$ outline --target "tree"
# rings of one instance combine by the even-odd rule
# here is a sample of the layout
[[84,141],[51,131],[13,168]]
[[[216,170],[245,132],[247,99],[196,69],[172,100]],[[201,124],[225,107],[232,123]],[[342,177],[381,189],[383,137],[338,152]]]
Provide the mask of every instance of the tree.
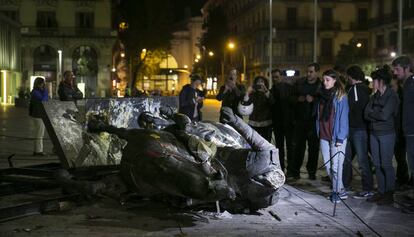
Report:
[[364,54],[364,50],[366,50],[367,45],[363,45],[361,44],[359,48],[357,43],[361,43],[359,41],[354,38],[351,38],[348,42],[347,44],[341,44],[340,49],[338,52],[336,59],[336,64],[339,65],[343,65],[360,64],[365,62],[369,59],[368,58],[366,54]]
[[[204,56],[200,62],[195,68],[196,71],[205,71],[199,68],[206,65],[211,73],[219,74],[221,67],[221,56],[223,55],[226,44],[228,38],[227,19],[222,7],[218,6],[213,6],[208,9],[208,18],[203,27],[205,31],[201,38],[199,47],[201,52],[205,52]],[[208,59],[208,51],[210,50],[214,52],[214,57]],[[207,50],[207,52],[204,51]]]
[[149,0],[123,0],[119,7],[121,17],[120,22],[126,22],[127,28],[120,32],[119,35],[121,40],[125,46],[127,60],[130,62],[131,70],[132,74],[130,79],[132,87],[136,85],[137,76],[144,67],[149,67],[156,68],[156,65],[145,65],[148,63],[153,63],[155,60],[146,60],[147,57],[153,55],[150,53],[146,53],[143,58],[140,56],[143,49],[147,49],[147,52],[168,51],[170,44],[170,40],[172,37],[172,26],[173,22],[172,5],[172,0],[159,0],[155,1]]

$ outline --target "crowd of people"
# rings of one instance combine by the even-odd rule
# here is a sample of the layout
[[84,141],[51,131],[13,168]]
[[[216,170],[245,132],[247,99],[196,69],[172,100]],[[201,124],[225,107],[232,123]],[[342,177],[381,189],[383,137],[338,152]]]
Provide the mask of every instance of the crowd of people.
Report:
[[[307,74],[305,78],[294,79],[282,75],[282,71],[278,69],[271,71],[272,84],[270,88],[268,78],[261,76],[254,78],[252,85],[247,88],[237,82],[237,71],[233,69],[216,97],[222,103],[222,107],[230,107],[237,116],[248,116],[250,126],[258,132],[265,140],[271,141],[273,131],[275,145],[279,150],[280,164],[289,181],[301,180],[301,171],[307,147],[307,161],[306,168],[309,180],[314,180],[319,167],[324,166],[328,175],[321,178],[331,182],[332,191],[329,198],[335,204],[348,197],[348,191],[352,189],[352,161],[356,155],[361,177],[362,189],[354,194],[354,198],[366,199],[379,205],[393,204],[393,195],[396,188],[409,189],[414,187],[414,86],[413,63],[408,56],[401,56],[392,61],[392,65],[384,65],[377,68],[369,75],[373,81],[369,81],[360,66],[352,65],[342,70],[335,68],[320,73],[320,66],[316,63],[312,63],[307,66]],[[324,164],[318,164],[319,152],[322,154]],[[397,167],[396,172],[392,163],[395,156]],[[374,176],[376,179],[377,189],[374,188]],[[198,107],[193,102],[192,106],[194,110]]]
[[[319,63],[308,64],[306,77],[295,79],[282,75],[282,70],[274,69],[271,74],[272,86],[265,76],[257,76],[248,88],[239,83],[237,70],[232,69],[216,97],[222,103],[222,107],[228,107],[239,117],[248,116],[248,124],[270,143],[274,136],[274,143],[278,149],[281,168],[290,182],[301,179],[301,171],[307,148],[307,161],[306,168],[309,180],[315,180],[318,169],[324,166],[328,175],[322,178],[331,182],[332,191],[329,199],[336,203],[348,197],[348,191],[352,189],[352,160],[356,157],[361,176],[361,190],[355,193],[354,198],[365,198],[380,205],[392,204],[395,188],[414,188],[414,65],[408,56],[401,56],[392,61],[392,65],[384,65],[375,69],[370,75],[373,81],[369,82],[361,67],[352,65],[342,71],[337,68],[327,70],[321,73]],[[183,87],[179,95],[179,112],[185,114],[193,121],[202,121],[201,109],[207,92],[201,89],[202,78],[195,74],[191,74],[191,83]],[[32,92],[29,113],[35,124],[34,156],[44,156],[42,141],[45,129],[40,114],[40,103],[49,99],[44,79],[39,77],[35,80]],[[64,80],[60,83],[58,93],[61,101],[81,99],[83,95],[76,86],[72,72],[68,71],[64,73]],[[319,152],[322,154],[324,164],[318,164]],[[377,187],[376,192],[374,186],[374,173],[376,178]],[[397,164],[396,171],[393,165],[394,156]]]

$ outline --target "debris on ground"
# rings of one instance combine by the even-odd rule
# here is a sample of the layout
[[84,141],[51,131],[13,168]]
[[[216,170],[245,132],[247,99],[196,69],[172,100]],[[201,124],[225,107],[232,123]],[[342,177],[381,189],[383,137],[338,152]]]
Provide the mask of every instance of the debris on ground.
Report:
[[281,219],[274,211],[270,210],[269,213],[270,215],[280,222],[281,220]]

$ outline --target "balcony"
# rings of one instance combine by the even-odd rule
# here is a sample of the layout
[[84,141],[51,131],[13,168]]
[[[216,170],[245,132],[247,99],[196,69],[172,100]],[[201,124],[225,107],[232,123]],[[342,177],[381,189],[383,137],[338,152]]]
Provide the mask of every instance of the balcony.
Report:
[[299,18],[295,21],[277,20],[272,23],[274,27],[275,27],[279,30],[297,30],[312,29],[313,27],[313,21],[303,18]]
[[[371,28],[378,27],[384,25],[396,23],[398,23],[398,13],[390,13],[392,14],[381,15],[374,18],[369,19],[369,21],[368,26]],[[403,14],[403,21],[406,21],[414,19],[414,10],[405,10]]]
[[21,29],[22,36],[32,36],[55,37],[76,37],[99,38],[112,38],[117,36],[117,32],[109,28],[89,28],[91,29],[85,28],[69,27],[49,28],[27,27],[23,26]]
[[340,31],[341,29],[341,23],[337,21],[328,22],[324,22],[320,21],[319,23],[318,21],[318,29],[322,31]]
[[[298,56],[287,55],[283,55],[285,56],[273,56],[272,58],[272,62],[276,64],[306,64],[313,61],[311,54],[310,56],[302,56],[296,55]],[[269,63],[268,56],[265,55],[262,60],[262,64],[267,64]]]
[[367,31],[368,29],[368,22],[351,22],[351,23],[350,27],[351,31]]

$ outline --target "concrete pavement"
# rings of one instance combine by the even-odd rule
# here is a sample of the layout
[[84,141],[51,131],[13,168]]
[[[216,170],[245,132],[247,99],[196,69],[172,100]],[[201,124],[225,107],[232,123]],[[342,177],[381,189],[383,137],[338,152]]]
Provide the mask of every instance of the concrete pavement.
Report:
[[[280,191],[280,198],[278,204],[260,211],[257,215],[232,215],[227,218],[219,219],[206,212],[190,212],[184,213],[162,204],[142,200],[134,203],[129,203],[123,206],[113,200],[106,198],[88,201],[81,206],[73,206],[67,209],[19,219],[0,224],[0,236],[157,236],[312,236],[356,236],[359,232],[363,236],[375,236],[377,235],[360,221],[356,217],[343,203],[337,205],[337,216],[331,217],[334,205],[324,197],[329,193],[329,185],[319,180],[314,181],[302,179],[293,186],[285,185]],[[58,162],[57,157],[52,155],[45,157],[31,157],[33,147],[30,138],[33,131],[33,126],[27,114],[27,109],[8,106],[0,106],[0,164],[2,168],[7,167],[7,155],[16,154],[14,161],[16,166],[41,163]],[[398,204],[383,207],[360,200],[350,198],[344,202],[372,228],[382,236],[413,236],[414,230],[414,215],[404,214]],[[0,198],[0,209],[14,203],[27,202],[60,194],[60,190],[50,190],[9,196]],[[206,100],[203,111],[205,119],[214,120],[218,118],[219,103],[213,100]],[[45,151],[51,153],[52,146],[49,139],[45,139]],[[268,213],[272,211],[280,217],[281,221],[277,220]],[[359,183],[357,176],[354,182]]]

